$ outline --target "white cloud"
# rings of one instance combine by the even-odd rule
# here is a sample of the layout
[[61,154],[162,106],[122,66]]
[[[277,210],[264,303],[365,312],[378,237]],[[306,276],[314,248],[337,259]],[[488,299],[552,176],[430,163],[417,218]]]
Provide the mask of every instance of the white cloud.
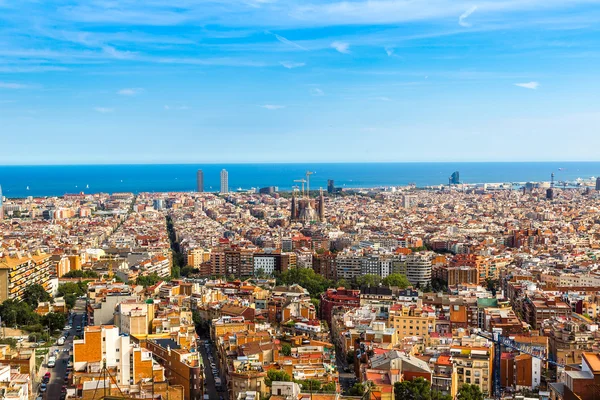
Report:
[[274,34],[274,35],[278,41],[279,41],[290,46],[295,47],[302,50],[308,50],[308,49],[284,37],[277,34]]
[[122,89],[117,92],[119,95],[128,96],[133,96],[138,94],[142,92],[144,90],[141,88],[126,88]]
[[118,50],[111,46],[103,46],[102,48],[103,52],[113,58],[123,60],[133,59],[134,58],[136,54],[134,52],[126,51],[122,51]]
[[472,23],[467,22],[466,20],[471,14],[477,10],[477,6],[473,6],[470,8],[462,14],[460,15],[459,20],[458,22],[460,26],[465,27],[470,27]]
[[268,110],[276,110],[281,109],[286,107],[282,105],[264,104],[266,105],[261,105],[259,106]]
[[284,67],[288,69],[292,69],[302,67],[306,65],[305,63],[299,62],[298,62],[283,61],[279,63]]
[[391,57],[394,53],[394,48],[392,47],[385,47],[385,51],[387,55]]
[[96,107],[93,109],[97,112],[102,113],[110,113],[114,112],[114,108],[100,107]]
[[4,82],[0,82],[0,89],[23,89],[28,88],[28,86],[23,84],[18,83]]
[[370,98],[373,100],[380,101],[391,101],[391,98],[384,96],[379,96],[377,97]]
[[539,87],[539,83],[535,81],[530,81],[532,82],[520,83],[516,83],[513,85],[520,87],[530,89],[536,89]]
[[350,52],[349,47],[350,47],[349,43],[345,42],[337,41],[335,41],[331,43],[331,47],[338,51],[339,52],[345,54],[349,54]]
[[324,96],[325,94],[323,90],[319,88],[311,88],[310,93],[314,96]]

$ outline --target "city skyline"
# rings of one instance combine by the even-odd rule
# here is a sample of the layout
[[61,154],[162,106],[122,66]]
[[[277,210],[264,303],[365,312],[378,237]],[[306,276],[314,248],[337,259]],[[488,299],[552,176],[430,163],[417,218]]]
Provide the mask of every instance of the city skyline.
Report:
[[598,1],[545,2],[398,1],[306,2],[261,0],[196,2],[187,0],[161,1],[138,4],[123,1],[21,2],[15,5],[0,1],[0,123],[3,127],[3,145],[14,150],[0,160],[3,165],[75,164],[284,162],[505,161],[598,160],[599,138],[594,129],[600,122],[596,101],[600,83],[595,79],[600,35],[594,27],[599,22]]

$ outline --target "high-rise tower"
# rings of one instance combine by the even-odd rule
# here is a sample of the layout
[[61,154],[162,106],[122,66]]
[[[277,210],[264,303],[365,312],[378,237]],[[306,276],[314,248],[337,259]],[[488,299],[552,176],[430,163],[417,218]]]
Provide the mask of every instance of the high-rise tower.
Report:
[[596,180],[595,189],[598,191],[600,191],[600,177],[597,177]]
[[198,170],[197,173],[197,192],[201,193],[204,192],[204,179],[203,172],[202,170]]
[[550,188],[547,189],[546,194],[546,198],[549,200],[553,200],[554,198],[554,173],[552,173],[551,176],[551,181]]
[[449,179],[449,185],[458,185],[460,182],[459,175],[459,171],[454,171],[456,172],[453,172]]
[[224,193],[224,194],[228,193],[228,174],[227,170],[223,169],[220,174],[220,193]]

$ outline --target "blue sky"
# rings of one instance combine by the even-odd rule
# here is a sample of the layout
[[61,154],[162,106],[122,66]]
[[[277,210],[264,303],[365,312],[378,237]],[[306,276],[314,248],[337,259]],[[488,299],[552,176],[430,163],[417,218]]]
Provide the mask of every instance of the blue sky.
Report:
[[286,162],[387,161],[475,161],[600,160],[600,0],[397,0],[343,1],[321,0],[163,0],[130,1],[108,0],[0,0],[0,149],[0,164]]

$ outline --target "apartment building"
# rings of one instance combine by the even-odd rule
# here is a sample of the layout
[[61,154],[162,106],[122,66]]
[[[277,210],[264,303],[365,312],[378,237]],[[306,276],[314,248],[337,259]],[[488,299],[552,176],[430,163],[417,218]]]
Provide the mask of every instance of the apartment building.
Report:
[[135,385],[147,380],[153,380],[157,382],[165,382],[165,370],[153,360],[151,352],[130,342],[130,335],[121,334],[116,326],[106,325],[104,326],[89,326],[85,328],[83,339],[74,340],[73,345],[74,384],[78,385],[88,381],[103,379],[103,371],[104,365],[119,386],[124,388],[130,385]]
[[25,254],[17,253],[12,256],[8,256],[0,258],[0,302],[9,299],[22,299],[23,292],[27,286],[34,284],[38,284],[44,287],[48,291],[50,291],[51,255],[39,252],[32,254]]
[[416,305],[411,306],[407,306],[399,304],[395,304],[390,307],[389,313],[388,326],[395,329],[398,341],[402,341],[405,337],[420,336],[427,336],[436,330],[436,318],[432,308],[426,306],[424,307]]
[[458,344],[453,344],[450,349],[452,360],[457,376],[458,386],[465,384],[473,384],[479,386],[482,392],[486,395],[492,394],[492,385],[493,345],[488,344],[486,340],[473,339],[468,337],[462,337]]
[[431,282],[432,274],[432,261],[430,255],[415,253],[413,254],[409,254],[406,258],[406,275],[411,284],[416,285],[424,286]]
[[149,339],[145,344],[147,349],[151,351],[156,361],[164,367],[166,378],[170,385],[179,385],[184,388],[184,399],[197,400],[202,399],[204,390],[203,375],[203,367],[200,353],[196,351],[192,352],[183,348],[172,339]]

